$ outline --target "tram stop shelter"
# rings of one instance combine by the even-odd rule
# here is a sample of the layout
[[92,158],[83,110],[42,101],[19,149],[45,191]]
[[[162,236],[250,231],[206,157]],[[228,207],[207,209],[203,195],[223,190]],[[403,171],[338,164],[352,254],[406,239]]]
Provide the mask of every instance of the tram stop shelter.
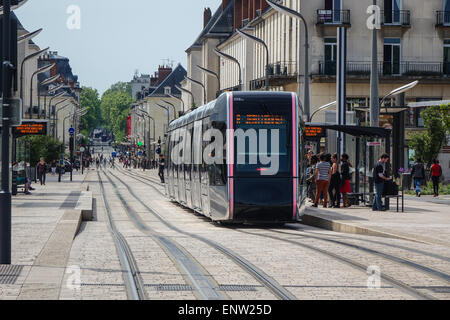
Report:
[[[320,140],[327,137],[329,131],[341,132],[345,134],[345,151],[349,156],[353,166],[351,183],[353,192],[352,196],[356,199],[356,203],[363,202],[364,204],[369,203],[374,189],[372,173],[373,167],[381,155],[385,152],[391,156],[391,142],[392,130],[384,128],[353,125],[341,125],[325,123],[305,123],[304,139],[307,146],[309,145],[309,149],[314,149],[312,145],[316,144],[316,153],[320,153]],[[391,165],[389,161],[386,165],[386,171],[391,173]],[[386,206],[389,207],[389,199],[386,197]]]

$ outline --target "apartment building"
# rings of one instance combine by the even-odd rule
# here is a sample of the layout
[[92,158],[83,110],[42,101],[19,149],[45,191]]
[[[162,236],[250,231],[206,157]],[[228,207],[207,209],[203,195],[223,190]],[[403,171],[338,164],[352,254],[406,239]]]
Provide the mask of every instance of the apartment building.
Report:
[[[378,49],[380,97],[401,86],[416,80],[420,81],[416,87],[406,93],[406,103],[450,99],[450,0],[378,0],[379,12]],[[232,30],[225,39],[219,39],[217,49],[236,58],[240,65],[227,59],[219,58],[213,53],[208,59],[218,59],[219,68],[213,70],[220,75],[220,91],[233,90],[265,90],[266,50],[262,45],[242,38],[235,30],[240,29],[261,39],[267,44],[269,53],[269,90],[294,91],[303,91],[305,75],[303,62],[298,71],[298,61],[304,61],[304,28],[302,22],[276,12],[263,0],[236,0],[222,2],[233,6]],[[373,0],[281,0],[277,2],[303,14],[309,30],[310,54],[311,114],[321,106],[336,100],[337,27],[347,27],[347,110],[351,116],[350,122],[366,125],[369,121],[369,113],[361,110],[370,105],[371,31],[367,25],[370,15],[367,11]],[[408,108],[404,118],[406,130],[404,148],[406,166],[410,153],[407,146],[412,133],[423,128],[423,121],[420,116],[421,108]],[[318,112],[314,117],[313,122],[324,122],[334,118],[334,110]],[[380,114],[381,126],[393,126],[393,114]],[[204,79],[206,86],[213,78]],[[393,99],[386,104],[395,105]],[[243,81],[239,87],[239,78]],[[201,49],[206,52],[204,44]]]

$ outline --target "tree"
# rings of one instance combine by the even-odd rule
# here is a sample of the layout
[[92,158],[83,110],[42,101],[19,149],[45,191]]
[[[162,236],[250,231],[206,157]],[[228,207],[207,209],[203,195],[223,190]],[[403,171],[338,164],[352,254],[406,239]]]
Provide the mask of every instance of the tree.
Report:
[[31,166],[35,166],[42,156],[48,164],[53,160],[58,160],[61,150],[63,150],[63,144],[57,140],[49,136],[44,135],[42,136],[28,136],[21,139],[23,139],[30,142],[31,149],[30,152],[30,156]]
[[102,96],[100,106],[102,117],[104,120],[104,127],[109,130],[112,131],[115,136],[117,141],[122,141],[126,135],[127,123],[127,118],[130,106],[135,101],[131,97],[131,86],[127,83],[120,82],[111,86]]
[[96,128],[101,126],[103,121],[100,105],[102,104],[99,98],[99,94],[97,90],[89,87],[83,87],[81,95],[81,105],[82,109],[87,109],[87,114],[82,117],[82,121],[83,129],[90,133]]
[[420,158],[429,166],[431,166],[433,159],[437,158],[438,155],[444,144],[448,130],[449,106],[437,106],[435,107],[429,107],[422,111],[421,115],[424,120],[424,125],[425,131],[413,135],[409,144],[410,148],[414,150],[416,158]]

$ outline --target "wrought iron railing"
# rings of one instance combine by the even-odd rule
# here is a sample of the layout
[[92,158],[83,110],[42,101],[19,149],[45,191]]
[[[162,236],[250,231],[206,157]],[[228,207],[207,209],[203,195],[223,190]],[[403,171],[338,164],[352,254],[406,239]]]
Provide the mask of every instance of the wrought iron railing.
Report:
[[296,62],[290,61],[284,61],[282,62],[278,62],[271,64],[269,64],[268,68],[269,76],[272,77],[289,77],[296,76],[297,74],[297,66]]
[[324,10],[321,9],[317,10],[317,24],[339,24],[337,25],[343,24],[345,25],[350,24],[350,10]]
[[393,25],[410,26],[410,11],[408,10],[396,10],[392,11],[381,11],[381,24],[384,25]]
[[[390,62],[378,62],[378,72],[380,75],[391,76],[399,75],[408,76],[437,76],[450,75],[450,62],[417,62],[405,61],[400,63]],[[349,61],[347,64],[347,74],[357,76],[366,76],[370,74],[372,65],[370,61],[368,62]],[[336,61],[319,61],[319,75],[329,75],[331,76],[336,75],[337,68]]]
[[437,11],[436,18],[436,25],[439,26],[450,26],[450,11]]

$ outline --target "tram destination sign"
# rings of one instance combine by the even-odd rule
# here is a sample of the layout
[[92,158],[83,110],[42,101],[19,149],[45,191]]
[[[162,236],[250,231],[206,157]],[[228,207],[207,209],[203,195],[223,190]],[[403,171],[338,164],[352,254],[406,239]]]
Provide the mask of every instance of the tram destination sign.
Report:
[[46,121],[23,121],[21,125],[16,127],[13,127],[12,131],[14,136],[17,137],[32,135],[47,135],[47,126],[48,122]]

